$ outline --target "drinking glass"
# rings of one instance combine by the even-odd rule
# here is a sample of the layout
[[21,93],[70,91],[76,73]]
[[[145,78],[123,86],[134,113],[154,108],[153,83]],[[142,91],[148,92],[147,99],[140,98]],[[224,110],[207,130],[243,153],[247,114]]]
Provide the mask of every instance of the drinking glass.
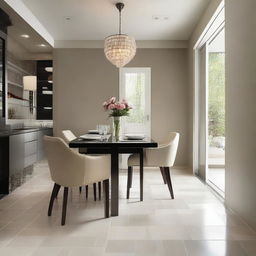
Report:
[[104,125],[103,134],[106,135],[108,134],[110,130],[110,126],[108,125]]

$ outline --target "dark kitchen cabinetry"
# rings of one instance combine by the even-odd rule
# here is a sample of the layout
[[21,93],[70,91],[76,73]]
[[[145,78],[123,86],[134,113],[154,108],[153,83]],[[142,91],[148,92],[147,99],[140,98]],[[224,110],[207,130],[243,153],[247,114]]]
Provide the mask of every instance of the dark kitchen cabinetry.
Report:
[[5,107],[6,91],[6,51],[6,35],[2,32],[0,30],[0,119],[2,119],[5,117],[6,113]]
[[6,84],[6,63],[7,43],[7,29],[11,24],[11,22],[9,17],[0,7],[0,126],[4,126],[5,125],[6,111],[6,97],[7,93]]
[[51,60],[46,60],[44,61],[37,61],[37,119],[40,120],[52,120],[53,104],[53,94],[52,96],[53,90],[52,71],[52,67],[53,65]]
[[2,136],[4,137],[0,137],[0,194],[8,194],[9,190],[9,137],[7,136]]

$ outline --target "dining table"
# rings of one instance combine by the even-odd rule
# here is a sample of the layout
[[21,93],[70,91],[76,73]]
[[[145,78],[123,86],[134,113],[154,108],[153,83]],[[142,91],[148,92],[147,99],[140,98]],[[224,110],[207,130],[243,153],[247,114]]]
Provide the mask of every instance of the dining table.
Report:
[[143,201],[143,170],[144,148],[155,148],[159,145],[149,137],[145,137],[144,139],[138,140],[118,139],[113,136],[109,136],[105,138],[98,140],[94,140],[84,139],[80,137],[73,140],[69,143],[69,148],[78,148],[80,153],[93,154],[111,154],[111,216],[119,216],[119,154],[128,154],[135,153],[139,154],[140,158],[140,201]]

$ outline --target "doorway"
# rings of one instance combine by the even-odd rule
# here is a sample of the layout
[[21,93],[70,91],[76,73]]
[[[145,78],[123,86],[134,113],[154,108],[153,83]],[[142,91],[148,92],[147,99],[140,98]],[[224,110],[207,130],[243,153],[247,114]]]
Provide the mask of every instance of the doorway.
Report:
[[[129,116],[122,118],[121,134],[142,134],[146,136],[151,136],[151,68],[121,68],[120,71],[119,96],[120,100],[126,99],[132,107],[131,111]],[[128,155],[121,156],[121,168],[127,168],[127,161]]]
[[198,64],[198,88],[197,92],[198,106],[198,163],[197,174],[221,195],[224,197],[225,191],[225,29],[223,25],[197,50]]
[[208,145],[208,182],[215,186],[224,193],[225,191],[225,30],[224,28],[218,32],[209,43],[208,46]]

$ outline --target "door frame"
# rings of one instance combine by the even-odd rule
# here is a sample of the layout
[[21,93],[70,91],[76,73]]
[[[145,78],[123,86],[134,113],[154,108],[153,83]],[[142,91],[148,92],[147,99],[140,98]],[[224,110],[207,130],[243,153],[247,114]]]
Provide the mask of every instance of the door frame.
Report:
[[[192,162],[193,173],[197,175],[205,181],[207,180],[207,169],[205,174],[201,175],[200,171],[199,160],[199,142],[200,136],[199,132],[200,112],[199,100],[200,90],[200,82],[201,78],[200,69],[200,50],[204,45],[207,47],[209,43],[225,26],[225,5],[224,1],[221,1],[215,12],[207,25],[201,35],[200,35],[193,48],[193,64],[194,62],[193,69],[193,164]],[[208,107],[208,94],[206,100],[206,107]],[[204,164],[207,164],[207,168],[209,167],[206,159]],[[208,137],[208,126],[206,134]],[[208,110],[207,112],[207,119],[208,117]],[[206,143],[208,145],[208,138]],[[205,89],[208,90],[208,88]]]
[[199,74],[198,79],[198,102],[197,101],[198,107],[198,151],[198,165],[196,170],[198,175],[205,181],[207,181],[208,167],[208,41],[198,50],[198,70]]
[[[145,72],[148,77],[148,95],[145,97],[148,97],[149,106],[147,106],[148,118],[148,123],[147,132],[149,137],[151,137],[151,95],[151,68],[149,67],[125,67],[119,69],[119,99],[121,100],[122,95],[124,94],[123,91],[123,87],[122,85],[124,81],[122,80],[124,76],[123,77],[123,73],[127,70],[137,72],[140,70],[144,70],[142,71]],[[126,162],[127,162],[128,156],[127,154],[121,154],[123,155],[119,158],[120,164],[120,168],[123,169],[126,167],[125,161]]]
[[125,67],[119,69],[119,98],[121,101],[121,95],[123,95],[123,89],[122,84],[124,81],[122,80],[123,78],[122,74],[127,70],[137,72],[142,69],[145,74],[146,72],[146,76],[148,76],[148,87],[146,98],[148,98],[149,106],[147,106],[147,117],[148,125],[147,130],[148,134],[145,134],[150,137],[151,137],[151,119],[152,121],[151,114],[151,68],[149,67]]

